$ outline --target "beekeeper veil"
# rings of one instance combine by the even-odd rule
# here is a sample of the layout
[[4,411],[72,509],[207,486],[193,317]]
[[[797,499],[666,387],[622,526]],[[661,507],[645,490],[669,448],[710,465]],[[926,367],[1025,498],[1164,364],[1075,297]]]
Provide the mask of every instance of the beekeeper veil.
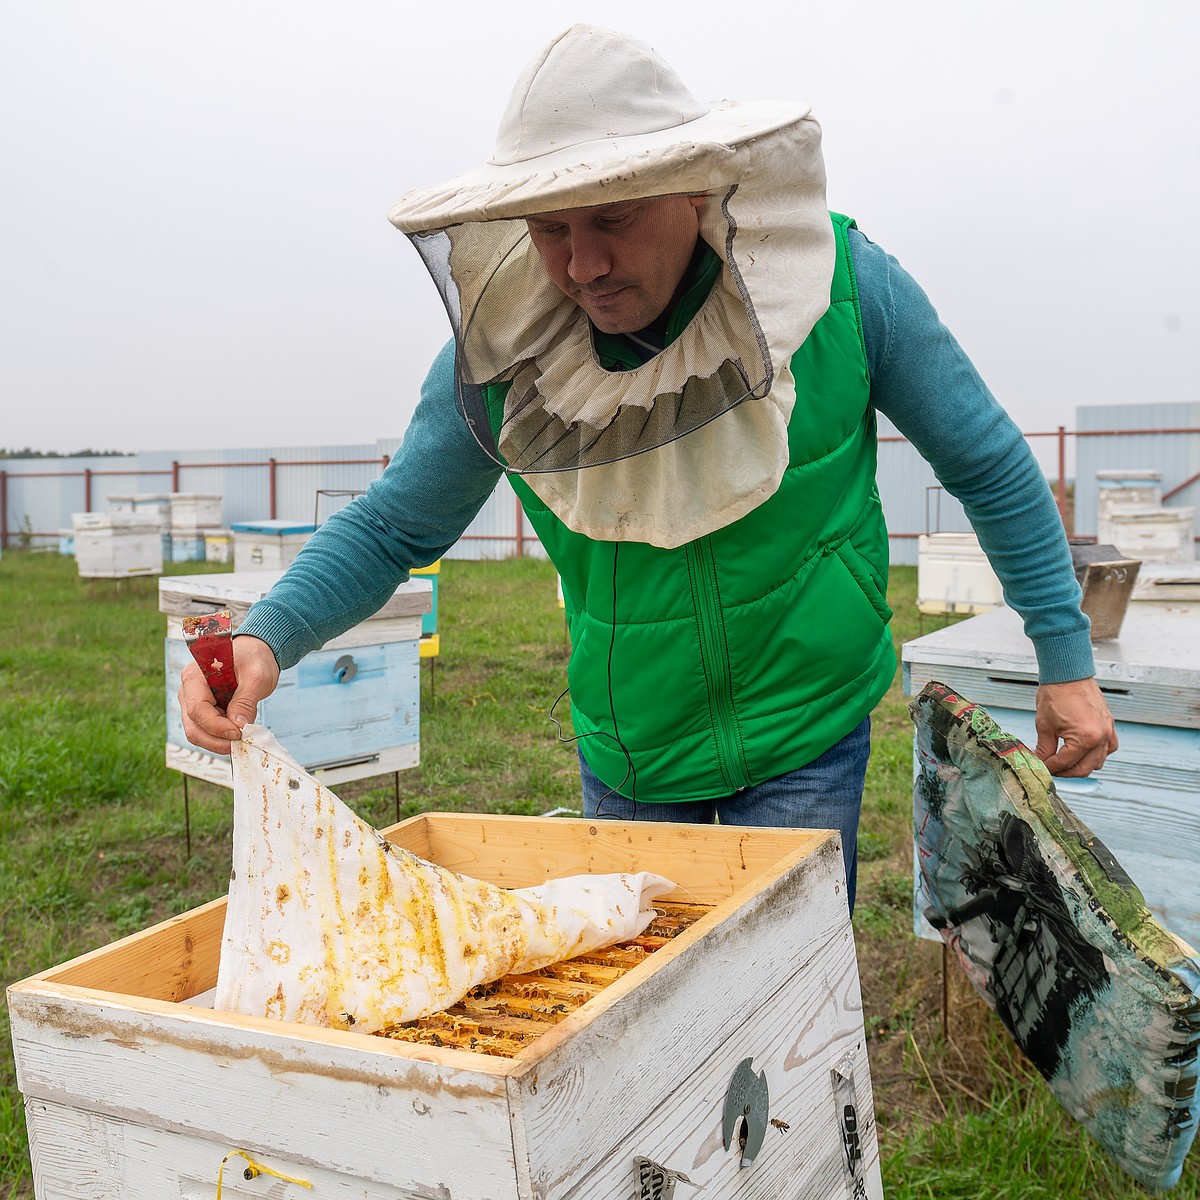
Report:
[[[805,105],[782,102],[699,102],[653,49],[623,34],[576,24],[545,47],[521,73],[504,116],[488,163],[437,186],[407,193],[392,207],[390,221],[411,237],[441,291],[455,333],[457,386],[461,410],[483,448],[527,484],[569,528],[593,538],[678,546],[734,521],[774,494],[787,462],[787,422],[797,395],[788,362],[828,306],[834,256],[818,125]],[[719,261],[719,275],[694,316],[669,345],[627,370],[605,368],[587,315],[551,281],[530,239],[525,217],[660,196],[698,196],[699,235]]]

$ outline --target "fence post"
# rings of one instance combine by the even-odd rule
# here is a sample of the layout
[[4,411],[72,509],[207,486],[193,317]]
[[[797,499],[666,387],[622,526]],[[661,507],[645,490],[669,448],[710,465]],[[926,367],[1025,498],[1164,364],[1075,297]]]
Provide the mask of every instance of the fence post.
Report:
[[516,507],[516,551],[518,559],[524,557],[524,538],[523,515],[523,508],[519,498],[514,495],[514,500]]
[[8,472],[0,469],[0,549],[8,549]]
[[83,472],[84,476],[84,512],[92,512],[92,470],[86,467]]
[[1066,516],[1065,451],[1066,436],[1065,426],[1059,424],[1057,433],[1058,465],[1057,500],[1059,513],[1065,530],[1067,526]]
[[180,484],[180,472],[181,468],[178,460],[173,460],[171,466],[171,491],[177,493],[181,491]]
[[277,495],[277,477],[276,473],[277,461],[274,457],[270,457],[268,461],[269,477],[269,519],[276,519]]

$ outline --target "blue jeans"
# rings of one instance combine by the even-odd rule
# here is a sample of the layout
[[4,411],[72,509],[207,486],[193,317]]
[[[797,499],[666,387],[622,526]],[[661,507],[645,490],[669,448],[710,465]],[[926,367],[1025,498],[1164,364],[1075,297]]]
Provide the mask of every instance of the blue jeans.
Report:
[[685,822],[689,823],[794,828],[837,829],[841,832],[850,912],[854,909],[857,861],[857,832],[870,747],[870,721],[869,716],[844,738],[808,765],[727,796],[708,800],[652,803],[632,800],[608,788],[588,766],[580,753],[584,816],[588,818]]

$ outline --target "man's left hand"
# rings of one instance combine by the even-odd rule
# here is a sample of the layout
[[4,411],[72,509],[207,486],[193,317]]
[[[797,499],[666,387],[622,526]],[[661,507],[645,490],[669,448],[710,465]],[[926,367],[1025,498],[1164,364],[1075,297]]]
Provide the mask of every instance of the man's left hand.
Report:
[[1035,722],[1038,738],[1035,752],[1041,758],[1052,775],[1067,777],[1085,776],[1102,767],[1108,755],[1116,751],[1118,743],[1113,719],[1094,677],[1077,681],[1040,685],[1037,692]]

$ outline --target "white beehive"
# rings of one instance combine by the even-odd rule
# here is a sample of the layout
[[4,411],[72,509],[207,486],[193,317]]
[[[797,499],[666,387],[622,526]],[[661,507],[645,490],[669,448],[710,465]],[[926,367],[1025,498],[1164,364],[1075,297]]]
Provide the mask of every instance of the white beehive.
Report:
[[173,530],[188,530],[193,531],[222,526],[222,498],[221,494],[189,493],[170,493],[170,525]]
[[[1154,511],[1161,507],[1162,500],[1161,471],[1146,469],[1138,470],[1117,469],[1096,472],[1098,517],[1101,525],[1115,512]],[[1109,540],[1101,534],[1098,539],[1101,544],[1109,544]]]
[[[419,657],[422,617],[431,607],[431,585],[427,580],[413,579],[400,586],[380,611],[283,672],[274,693],[260,704],[258,722],[271,730],[304,767],[329,784],[406,769],[419,763]],[[253,604],[266,595],[281,572],[235,572],[165,577],[159,580],[159,609],[168,615],[166,645],[166,761],[169,768],[228,787],[233,785],[229,758],[200,751],[185,740],[177,698],[181,671],[192,659],[182,631],[182,618],[229,608],[236,630]]]
[[1146,605],[1186,606],[1200,603],[1200,562],[1192,560],[1188,562],[1145,564],[1140,569],[1132,593],[1131,600]]
[[943,532],[921,535],[918,541],[918,608],[923,613],[982,613],[1003,604],[1002,587],[974,533]]
[[74,551],[79,576],[85,578],[122,578],[147,575],[161,575],[163,567],[161,535],[156,516],[151,514],[110,512],[73,513]]
[[236,571],[255,571],[282,570],[292,562],[315,530],[314,524],[282,519],[264,520],[232,523],[231,528],[234,545],[234,563]]
[[1144,562],[1187,562],[1195,559],[1194,525],[1196,512],[1192,506],[1152,510],[1114,512],[1109,516],[1106,527],[1111,536],[1103,539],[1116,546],[1126,555]]
[[138,493],[134,494],[111,494],[107,497],[111,511],[128,513],[132,512],[144,515],[153,515],[158,521],[162,532],[168,532],[171,524],[171,496],[165,493]]
[[[239,1149],[276,1174],[242,1182],[243,1158],[226,1171],[224,1196],[294,1200],[619,1200],[695,1194],[707,1200],[825,1200],[882,1196],[855,950],[845,897],[842,856],[837,833],[674,824],[429,814],[389,830],[392,840],[445,867],[506,887],[530,886],[570,874],[650,870],[680,885],[667,899],[708,910],[666,944],[628,956],[636,962],[577,1002],[545,1003],[537,1020],[496,1015],[493,1024],[536,1034],[512,1057],[474,1052],[465,1028],[448,1021],[445,1045],[424,1044],[212,1011],[203,997],[215,984],[225,903],[223,899],[10,987],[8,997],[19,1089],[24,1093],[37,1199],[211,1200],[223,1157]],[[744,1060],[767,1081],[765,1141],[747,1166],[742,1166],[740,1117],[726,1145],[725,1109],[738,1114],[743,1096],[730,1085]]]

